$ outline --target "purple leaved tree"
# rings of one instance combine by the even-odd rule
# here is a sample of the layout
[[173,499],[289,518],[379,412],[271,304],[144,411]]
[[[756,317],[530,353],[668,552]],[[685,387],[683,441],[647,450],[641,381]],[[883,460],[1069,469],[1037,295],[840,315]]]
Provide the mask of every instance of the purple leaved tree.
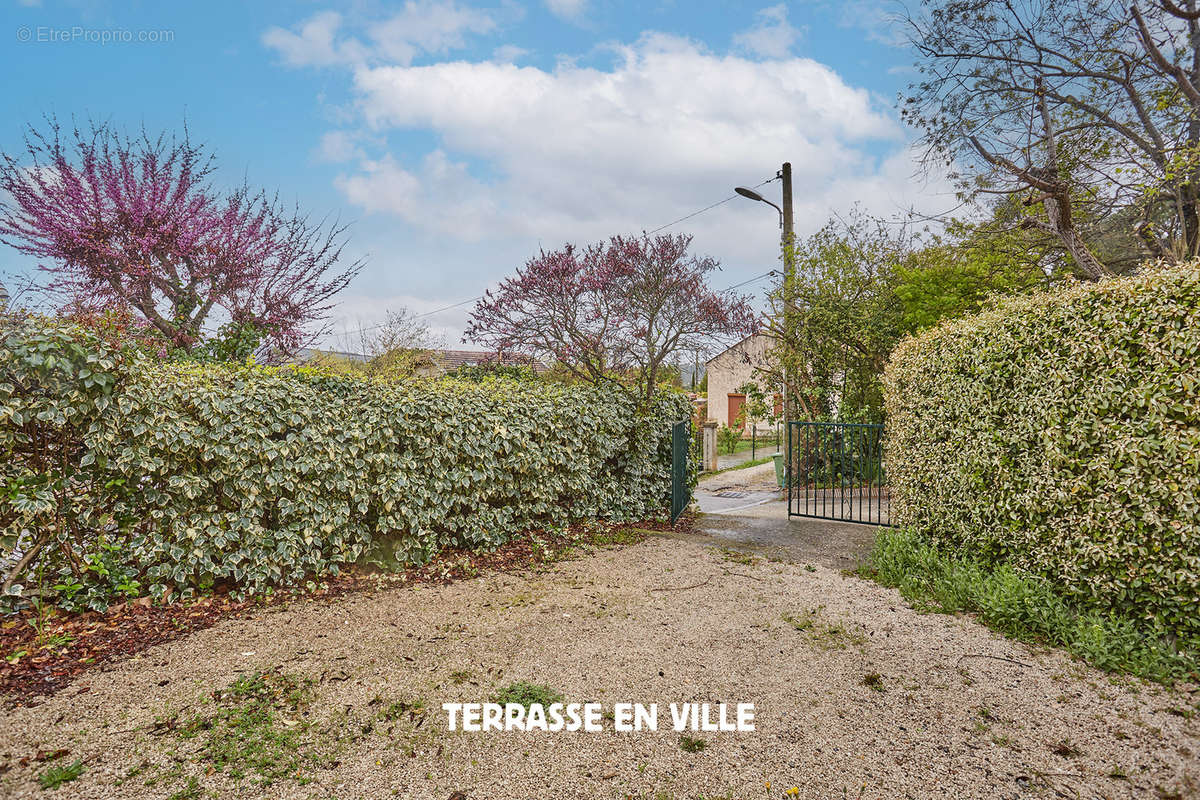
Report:
[[340,266],[344,226],[311,223],[301,213],[287,211],[276,199],[243,185],[230,193],[217,193],[208,182],[215,167],[212,156],[186,136],[126,136],[104,123],[65,132],[52,117],[42,130],[29,126],[23,152],[0,156],[0,188],[7,196],[0,206],[0,241],[40,260],[41,286],[75,308],[132,310],[176,346],[190,349],[203,339],[205,322],[214,316],[261,331],[265,341],[287,352],[299,346],[327,316],[332,298],[360,271],[361,262]]
[[745,297],[710,290],[706,277],[719,266],[713,258],[689,255],[691,236],[617,237],[581,249],[569,244],[559,250],[540,253],[475,305],[465,338],[502,352],[517,352],[555,361],[576,376],[594,383],[630,377],[639,396],[648,401],[669,358],[676,353],[707,349],[714,341],[738,338],[755,332],[758,318]]

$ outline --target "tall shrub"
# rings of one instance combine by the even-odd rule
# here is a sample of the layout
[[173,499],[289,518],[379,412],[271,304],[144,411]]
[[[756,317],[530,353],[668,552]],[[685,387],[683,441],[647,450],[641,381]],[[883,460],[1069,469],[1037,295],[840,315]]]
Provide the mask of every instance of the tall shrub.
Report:
[[885,374],[888,467],[896,518],[941,549],[1002,562],[1046,578],[1067,597],[1135,617],[1153,628],[1193,636],[1200,632],[1200,266],[1193,264],[1013,300],[973,317],[948,323],[899,344]]
[[[426,380],[392,384],[294,370],[131,360],[97,414],[90,400],[76,398],[78,380],[32,383],[45,369],[0,349],[7,383],[0,384],[0,423],[6,425],[0,478],[11,491],[0,500],[8,562],[30,543],[30,530],[48,531],[56,545],[42,550],[40,565],[65,592],[89,592],[101,572],[119,575],[126,590],[185,591],[226,583],[251,592],[330,572],[360,557],[366,549],[385,540],[400,561],[422,563],[446,545],[493,548],[518,531],[592,519],[623,521],[664,515],[670,489],[670,421],[688,418],[691,406],[682,395],[657,395],[646,408],[625,392],[535,382]],[[14,429],[15,415],[34,403],[77,405],[78,424],[61,428],[73,482],[90,490],[80,497],[29,495],[24,486],[39,486],[42,452]],[[71,332],[54,347],[74,346]],[[88,558],[104,560],[90,571]]]

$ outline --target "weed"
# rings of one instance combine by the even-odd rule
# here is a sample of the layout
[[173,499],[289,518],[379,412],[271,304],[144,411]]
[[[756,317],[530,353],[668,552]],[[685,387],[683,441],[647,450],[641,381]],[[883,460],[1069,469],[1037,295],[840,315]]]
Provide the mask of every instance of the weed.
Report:
[[727,547],[723,547],[718,550],[724,561],[735,563],[747,566],[751,566],[755,564],[756,560],[753,556],[743,551]]
[[1019,640],[1061,646],[1084,661],[1106,671],[1122,671],[1163,683],[1193,679],[1200,671],[1200,641],[1173,641],[1161,631],[1148,631],[1146,627],[1108,610],[1078,606],[1057,595],[1048,581],[1003,564],[997,567],[943,553],[907,529],[883,529],[877,536],[870,567],[858,574],[897,589],[917,610],[942,613],[974,612],[990,627]]
[[257,775],[264,785],[285,777],[297,776],[305,765],[319,761],[318,755],[308,746],[304,736],[311,724],[298,718],[312,698],[311,681],[271,670],[242,677],[226,688],[212,693],[216,710],[210,715],[195,715],[179,729],[178,735],[184,738],[203,738],[201,756],[206,763],[236,779],[252,773]]
[[450,680],[456,685],[460,685],[470,680],[473,674],[470,670],[455,670],[450,673]]
[[885,691],[884,683],[882,677],[879,673],[873,672],[865,675],[861,680],[862,685],[867,687],[877,692],[881,693]]
[[203,795],[199,779],[195,776],[190,776],[187,781],[184,787],[169,796],[168,800],[198,800]]
[[849,643],[861,647],[866,640],[862,633],[848,628],[843,623],[826,621],[822,615],[823,605],[816,608],[802,611],[797,615],[785,614],[781,616],[782,620],[806,635],[810,642],[824,649],[845,649]]
[[685,734],[680,736],[680,747],[684,752],[691,753],[695,753],[704,750],[707,746],[706,740]]
[[629,545],[637,543],[645,539],[647,535],[654,532],[634,527],[620,527],[609,530],[595,533],[591,536],[591,543],[596,546],[604,547]]
[[46,635],[40,639],[40,647],[44,650],[58,650],[68,648],[74,641],[74,636],[68,632]]
[[387,721],[397,721],[406,716],[413,719],[424,714],[426,710],[426,702],[422,697],[410,701],[398,700],[391,703],[378,714],[380,718]]
[[82,760],[77,760],[67,765],[56,765],[48,767],[39,777],[39,784],[44,789],[56,789],[63,784],[75,780],[83,773],[84,769]]
[[564,702],[563,696],[547,685],[529,683],[522,680],[503,688],[494,696],[493,701],[500,704],[515,703],[528,709],[531,704],[539,704],[546,707],[554,703]]

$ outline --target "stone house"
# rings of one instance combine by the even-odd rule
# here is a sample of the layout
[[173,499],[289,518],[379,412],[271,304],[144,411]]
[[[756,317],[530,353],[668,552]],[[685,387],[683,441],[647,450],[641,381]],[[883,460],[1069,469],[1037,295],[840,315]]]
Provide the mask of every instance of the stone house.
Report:
[[[772,337],[766,334],[755,334],[745,338],[707,361],[706,366],[708,396],[707,418],[727,426],[733,424],[747,398],[739,389],[748,382],[758,382],[766,394],[771,395],[767,387],[761,385],[761,378],[756,375],[756,370],[764,366],[772,345]],[[769,430],[765,422],[759,422],[759,430]],[[776,394],[776,414],[780,411],[780,404]]]

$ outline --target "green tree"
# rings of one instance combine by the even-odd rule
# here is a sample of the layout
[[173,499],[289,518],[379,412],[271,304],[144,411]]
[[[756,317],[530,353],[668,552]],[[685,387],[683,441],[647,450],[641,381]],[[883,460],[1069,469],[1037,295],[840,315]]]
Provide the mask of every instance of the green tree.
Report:
[[809,419],[830,418],[879,419],[883,413],[879,378],[891,350],[902,334],[902,306],[895,292],[898,264],[910,247],[906,230],[891,230],[886,222],[869,217],[857,209],[846,218],[836,218],[812,236],[797,243],[792,254],[796,267],[793,313],[796,322],[794,335],[788,336],[783,324],[784,302],[780,288],[772,292],[772,312],[767,331],[777,341],[760,376],[766,385],[782,385],[790,394],[799,413]]
[[1019,204],[1006,199],[998,205],[991,219],[976,224],[953,220],[947,225],[945,233],[934,237],[924,246],[913,249],[899,258],[896,270],[896,294],[902,306],[901,328],[906,334],[934,326],[942,320],[976,312],[985,306],[990,296],[1020,294],[1045,286],[1052,278],[1057,280],[1071,271],[1058,247],[1042,234],[1020,226],[1021,210]]

